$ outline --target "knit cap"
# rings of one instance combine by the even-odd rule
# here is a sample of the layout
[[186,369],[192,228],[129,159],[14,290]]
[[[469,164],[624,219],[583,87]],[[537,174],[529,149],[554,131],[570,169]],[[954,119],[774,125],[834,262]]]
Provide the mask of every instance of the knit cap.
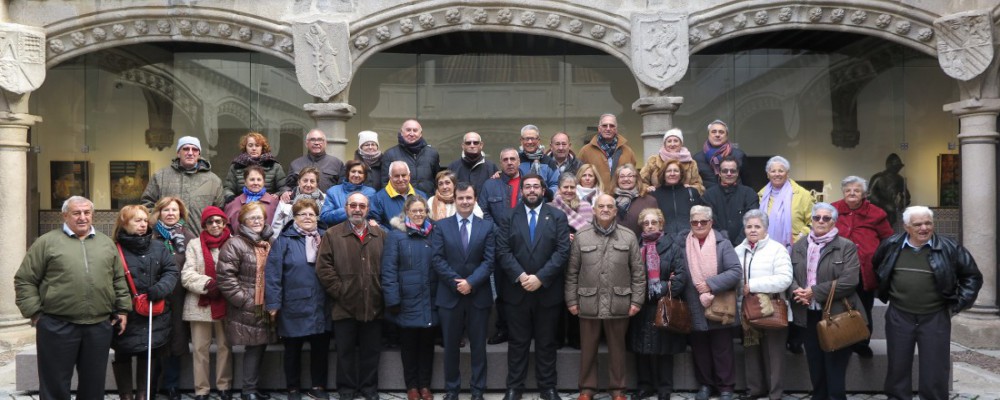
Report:
[[192,145],[198,148],[200,152],[202,149],[199,139],[195,137],[191,136],[184,136],[179,139],[177,144],[176,151],[180,151],[183,146],[188,145]]
[[368,142],[375,142],[376,145],[379,145],[378,135],[375,131],[366,130],[358,133],[359,142],[358,146],[360,150],[362,145]]

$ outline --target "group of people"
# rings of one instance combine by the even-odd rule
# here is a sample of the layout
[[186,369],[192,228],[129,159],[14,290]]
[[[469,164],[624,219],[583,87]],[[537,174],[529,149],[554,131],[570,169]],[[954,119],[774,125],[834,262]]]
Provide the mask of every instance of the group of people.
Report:
[[[140,204],[122,208],[110,238],[92,228],[93,202],[73,196],[62,205],[64,227],[36,239],[15,276],[16,304],[37,329],[40,397],[67,400],[74,366],[80,375],[77,399],[101,398],[109,347],[114,348],[113,373],[122,399],[146,399],[158,386],[177,399],[181,356],[193,349],[195,400],[207,399],[211,391],[209,347],[216,343],[215,386],[222,400],[233,398],[231,346],[243,345],[241,397],[246,400],[268,398],[257,389],[266,346],[281,341],[288,399],[327,399],[334,386],[327,382],[330,342],[335,341],[339,399],[377,400],[382,337],[397,334],[408,400],[430,400],[435,338],[444,345],[444,400],[457,400],[462,384],[459,353],[469,339],[472,400],[481,400],[486,390],[486,344],[509,343],[504,400],[522,399],[533,345],[537,389],[542,400],[561,400],[556,388],[556,351],[564,342],[580,348],[579,400],[590,400],[598,393],[597,354],[602,335],[608,351],[608,390],[613,400],[627,400],[626,351],[635,353],[636,381],[631,397],[668,399],[673,389],[673,356],[691,348],[699,400],[736,398],[734,345],[744,346],[748,391],[738,397],[781,399],[784,352],[804,346],[815,399],[845,399],[845,373],[850,354],[873,355],[866,342],[828,353],[820,349],[816,328],[831,292],[870,317],[875,296],[889,303],[886,320],[889,362],[885,391],[891,399],[912,398],[910,368],[915,345],[920,347],[920,398],[946,398],[949,376],[935,365],[947,361],[951,316],[973,305],[983,279],[969,253],[953,240],[934,234],[932,210],[915,205],[902,213],[905,232],[893,234],[886,213],[866,200],[866,181],[853,175],[842,180],[843,200],[816,204],[810,194],[789,177],[790,162],[777,155],[765,165],[769,183],[758,192],[742,184],[746,155],[728,141],[729,126],[717,120],[708,125],[708,141],[692,156],[679,129],[665,131],[662,147],[640,167],[613,114],[599,117],[598,133],[575,154],[568,133],[556,132],[546,153],[536,125],[521,128],[520,147],[500,150],[498,164],[485,158],[482,135],[466,132],[460,157],[442,170],[438,151],[426,143],[419,121],[405,120],[397,134],[397,145],[382,153],[376,132],[361,131],[354,159],[345,163],[326,153],[326,134],[316,129],[306,135],[307,154],[291,163],[288,175],[271,154],[266,136],[252,132],[243,137],[224,181],[212,173],[197,137],[180,137],[172,165],[155,173]],[[782,298],[790,304],[788,328],[757,329],[740,317],[738,302],[752,298]],[[665,296],[685,301],[693,331],[684,335],[655,327],[657,303]],[[305,343],[309,343],[309,384],[301,382],[301,359]],[[493,306],[498,317],[491,337],[489,322]],[[844,311],[845,302],[833,302],[833,313]]]

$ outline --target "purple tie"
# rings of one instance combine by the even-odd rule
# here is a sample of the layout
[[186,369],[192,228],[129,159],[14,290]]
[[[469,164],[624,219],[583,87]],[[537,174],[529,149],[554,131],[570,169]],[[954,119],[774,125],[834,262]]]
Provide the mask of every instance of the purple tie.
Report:
[[460,234],[462,238],[463,250],[467,252],[469,242],[468,219],[464,217],[461,221]]

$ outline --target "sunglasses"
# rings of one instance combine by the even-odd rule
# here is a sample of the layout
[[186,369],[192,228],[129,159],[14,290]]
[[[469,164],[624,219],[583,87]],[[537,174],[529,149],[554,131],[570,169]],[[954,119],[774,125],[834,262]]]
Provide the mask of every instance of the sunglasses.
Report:
[[701,226],[705,226],[712,222],[710,221],[712,220],[691,220],[690,223],[691,226],[699,227]]
[[207,221],[206,220],[206,225],[225,225],[226,221],[222,219],[211,219]]
[[826,215],[821,216],[817,215],[815,215],[811,217],[813,222],[818,222],[820,221],[825,222],[829,222],[833,219],[832,216]]
[[464,144],[467,145],[478,145],[482,142],[478,141],[465,141]]

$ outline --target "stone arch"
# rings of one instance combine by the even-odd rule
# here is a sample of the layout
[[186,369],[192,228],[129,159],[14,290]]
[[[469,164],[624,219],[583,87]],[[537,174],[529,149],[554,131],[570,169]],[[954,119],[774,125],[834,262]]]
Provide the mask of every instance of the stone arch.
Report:
[[885,2],[865,1],[860,2],[836,1],[817,5],[803,5],[787,3],[769,4],[756,3],[749,8],[744,4],[721,7],[690,15],[689,21],[689,41],[692,54],[712,45],[732,38],[750,34],[790,29],[840,31],[877,37],[909,47],[932,56],[936,56],[933,21],[939,16],[926,11]]
[[227,45],[272,55],[289,63],[294,64],[294,49],[291,29],[288,25],[256,16],[209,9],[203,9],[193,15],[182,15],[165,8],[150,8],[141,7],[122,10],[117,9],[81,18],[70,18],[55,22],[44,27],[47,39],[46,52],[46,67],[49,68],[73,57],[103,49],[129,44],[153,42],[176,42],[181,41]]
[[217,113],[217,117],[225,116],[229,116],[241,121],[245,121],[250,129],[263,132],[265,127],[262,120],[255,110],[251,107],[242,99],[234,97],[226,97],[219,100],[216,106]]

